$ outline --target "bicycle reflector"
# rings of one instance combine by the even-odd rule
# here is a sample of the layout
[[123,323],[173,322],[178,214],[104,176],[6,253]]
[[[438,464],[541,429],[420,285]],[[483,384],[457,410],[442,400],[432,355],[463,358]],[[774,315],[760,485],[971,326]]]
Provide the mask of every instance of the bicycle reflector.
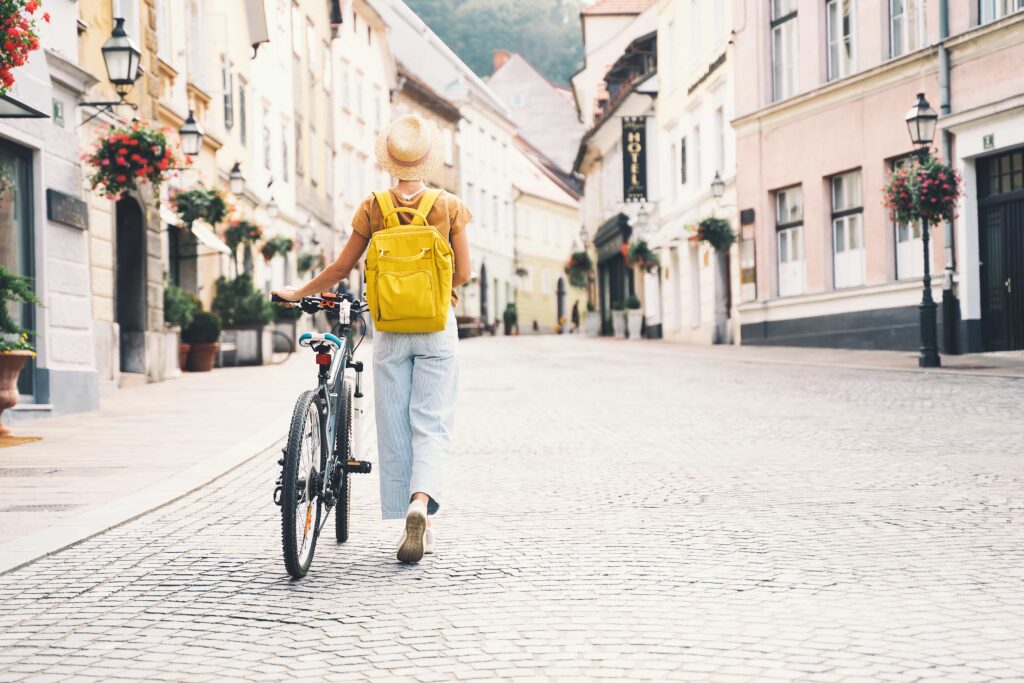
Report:
[[316,363],[319,365],[330,365],[331,361],[331,355],[326,353],[318,353],[316,356]]

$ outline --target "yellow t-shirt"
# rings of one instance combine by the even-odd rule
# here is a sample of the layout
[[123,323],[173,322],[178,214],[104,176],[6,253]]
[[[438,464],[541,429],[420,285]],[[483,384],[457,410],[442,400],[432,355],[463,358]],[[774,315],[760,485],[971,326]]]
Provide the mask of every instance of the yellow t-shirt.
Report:
[[[451,236],[463,231],[472,218],[472,214],[462,201],[454,195],[444,191],[439,196],[428,214],[428,221],[450,244]],[[358,207],[352,220],[352,227],[354,231],[368,238],[375,232],[384,228],[382,210],[374,195],[370,194]],[[389,191],[395,207],[418,208],[424,193],[420,192],[410,200],[405,200],[397,190],[392,187]],[[410,224],[414,217],[410,214],[401,212],[396,214],[402,224]],[[453,287],[452,294],[453,304],[458,301],[457,291]]]

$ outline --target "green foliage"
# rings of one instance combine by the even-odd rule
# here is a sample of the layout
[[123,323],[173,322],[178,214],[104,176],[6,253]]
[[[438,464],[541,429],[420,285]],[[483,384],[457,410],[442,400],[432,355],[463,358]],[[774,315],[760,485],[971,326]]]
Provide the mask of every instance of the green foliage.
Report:
[[518,315],[516,305],[513,303],[508,303],[503,314],[503,320],[505,325],[510,328],[516,325],[518,321]]
[[186,227],[190,228],[195,221],[200,219],[213,226],[225,219],[228,212],[228,206],[222,191],[215,189],[209,189],[201,184],[194,188],[175,193],[171,196],[170,201],[172,208]]
[[182,342],[190,344],[208,344],[218,342],[220,337],[221,329],[221,324],[219,318],[213,313],[204,311],[200,311],[196,313],[191,322],[183,331],[182,336]]
[[152,127],[141,121],[134,121],[130,125],[119,127],[111,126],[106,136],[99,139],[92,152],[82,157],[89,167],[88,180],[92,189],[111,200],[119,199],[124,193],[136,187],[139,180],[146,180],[151,184],[155,197],[159,197],[159,185],[173,172],[187,163],[180,158],[177,147],[172,147],[163,131]]
[[579,12],[582,6],[581,0],[408,0],[407,4],[421,17],[476,74],[483,77],[491,74],[494,49],[506,49],[520,54],[552,82],[568,87],[569,77],[582,66],[583,48]]
[[574,287],[583,288],[587,286],[589,277],[593,269],[593,261],[587,251],[577,251],[572,254],[566,264],[565,268],[565,272],[569,279],[570,284]]
[[594,303],[592,301],[588,301],[586,305],[586,310],[591,313],[596,311],[596,307]]
[[696,240],[708,243],[715,251],[720,252],[728,251],[731,246],[737,239],[727,220],[713,217],[704,218],[698,225],[695,235]]
[[626,308],[630,310],[637,310],[641,308],[641,303],[638,297],[632,294],[626,297],[625,304]]
[[244,219],[234,220],[225,230],[224,235],[225,243],[234,253],[239,245],[246,244],[252,244],[258,241],[262,235],[262,228],[258,225],[250,222]]
[[191,323],[196,313],[203,308],[198,298],[175,285],[169,284],[164,287],[164,319],[167,324],[179,326],[184,329]]
[[262,292],[255,289],[251,276],[247,274],[241,274],[232,281],[222,277],[216,281],[216,292],[211,308],[226,328],[255,325],[260,326],[270,323],[275,317],[275,307]]
[[310,252],[302,252],[297,256],[296,266],[298,274],[305,275],[324,267],[324,258],[322,253]]
[[[0,335],[0,352],[15,350],[33,350],[33,346],[29,340],[29,332],[16,323],[10,314],[9,303],[41,305],[40,301],[33,292],[31,282],[28,278],[13,273],[4,267],[0,265]],[[13,340],[9,339],[9,335],[17,337]]]
[[260,250],[263,257],[268,263],[276,256],[285,254],[295,248],[295,241],[290,238],[282,236],[275,236],[268,239],[263,245]]
[[956,217],[959,199],[963,194],[963,181],[959,172],[951,166],[929,155],[923,162],[916,160],[901,165],[890,174],[883,192],[883,206],[889,210],[890,219],[898,223],[907,223],[923,219],[930,224],[945,220],[950,221]]
[[630,244],[628,251],[628,261],[633,267],[638,267],[647,273],[652,272],[660,266],[660,261],[658,255],[652,251],[646,241],[642,239],[639,239]]

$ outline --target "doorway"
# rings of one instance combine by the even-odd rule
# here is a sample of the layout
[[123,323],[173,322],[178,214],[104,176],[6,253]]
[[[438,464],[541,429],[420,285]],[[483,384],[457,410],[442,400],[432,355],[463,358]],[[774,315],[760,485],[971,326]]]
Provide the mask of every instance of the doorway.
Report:
[[119,330],[120,372],[145,374],[145,357],[146,301],[147,290],[146,269],[147,253],[146,232],[142,209],[137,200],[127,197],[117,202],[116,209],[115,268],[115,314]]
[[978,160],[979,243],[982,316],[982,344],[986,351],[1024,350],[1024,148]]
[[563,326],[563,321],[566,317],[566,297],[567,291],[566,282],[564,277],[559,277],[559,278],[556,284],[556,311],[557,315],[556,319],[560,328]]
[[[0,265],[12,273],[30,278],[34,284],[34,241],[32,200],[33,196],[32,177],[32,156],[30,150],[0,141]],[[7,311],[14,324],[29,332],[31,342],[38,348],[41,341],[35,334],[35,309],[33,305],[8,302]],[[36,360],[33,356],[23,365],[17,381],[18,393],[25,397],[34,395]]]

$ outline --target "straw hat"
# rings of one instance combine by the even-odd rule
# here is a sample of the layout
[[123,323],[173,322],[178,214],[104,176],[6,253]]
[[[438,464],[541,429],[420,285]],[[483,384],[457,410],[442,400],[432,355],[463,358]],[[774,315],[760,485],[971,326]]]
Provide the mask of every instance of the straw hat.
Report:
[[376,157],[380,168],[392,176],[402,180],[426,180],[433,172],[442,160],[442,143],[440,130],[435,123],[414,114],[408,114],[395,119],[379,136],[376,143]]

